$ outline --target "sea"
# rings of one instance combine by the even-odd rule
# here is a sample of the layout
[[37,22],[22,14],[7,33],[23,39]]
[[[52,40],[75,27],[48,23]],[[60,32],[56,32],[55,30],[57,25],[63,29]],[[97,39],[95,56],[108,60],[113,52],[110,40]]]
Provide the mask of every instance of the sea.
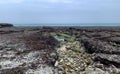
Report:
[[120,26],[120,23],[70,23],[64,24],[66,23],[46,23],[42,24],[44,23],[40,23],[38,24],[13,24],[16,26]]

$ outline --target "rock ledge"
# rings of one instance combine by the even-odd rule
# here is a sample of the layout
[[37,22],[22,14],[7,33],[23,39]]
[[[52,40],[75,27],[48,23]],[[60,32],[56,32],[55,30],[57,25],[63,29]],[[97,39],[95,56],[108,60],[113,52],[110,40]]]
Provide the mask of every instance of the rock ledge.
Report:
[[0,28],[3,27],[13,27],[13,24],[7,23],[0,23]]

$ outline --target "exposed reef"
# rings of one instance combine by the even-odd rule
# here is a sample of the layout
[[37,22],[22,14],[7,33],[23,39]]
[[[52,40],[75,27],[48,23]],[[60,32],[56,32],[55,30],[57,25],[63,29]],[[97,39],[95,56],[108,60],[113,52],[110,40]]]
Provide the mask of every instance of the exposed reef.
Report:
[[4,28],[0,28],[0,74],[120,74],[120,27],[10,27],[12,28],[6,27],[7,28],[2,27]]

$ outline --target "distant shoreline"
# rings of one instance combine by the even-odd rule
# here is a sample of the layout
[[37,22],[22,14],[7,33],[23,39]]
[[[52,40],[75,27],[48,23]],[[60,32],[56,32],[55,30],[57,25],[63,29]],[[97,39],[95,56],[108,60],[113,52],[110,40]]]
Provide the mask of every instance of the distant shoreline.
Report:
[[75,23],[71,24],[73,23],[69,24],[66,24],[62,23],[64,24],[60,23],[55,23],[57,24],[53,23],[54,24],[50,23],[51,24],[48,23],[44,24],[46,23],[41,24],[43,23],[39,24],[13,24],[16,26],[69,26],[67,27],[71,26],[71,27],[75,26],[79,27],[78,26],[82,27],[80,26],[104,26],[102,27],[107,26],[120,26],[120,23]]

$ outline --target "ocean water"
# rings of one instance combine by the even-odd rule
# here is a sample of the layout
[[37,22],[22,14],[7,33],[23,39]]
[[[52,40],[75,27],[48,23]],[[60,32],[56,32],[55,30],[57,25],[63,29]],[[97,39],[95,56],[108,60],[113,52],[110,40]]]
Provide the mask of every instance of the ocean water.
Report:
[[71,24],[73,23],[67,24],[63,24],[58,23],[54,24],[15,24],[15,26],[120,26],[120,23],[83,23]]

